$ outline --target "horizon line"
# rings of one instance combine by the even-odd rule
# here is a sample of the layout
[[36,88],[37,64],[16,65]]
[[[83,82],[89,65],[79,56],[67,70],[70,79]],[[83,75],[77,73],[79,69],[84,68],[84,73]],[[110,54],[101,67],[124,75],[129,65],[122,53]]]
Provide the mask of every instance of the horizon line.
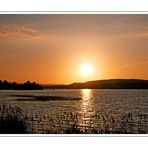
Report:
[[50,86],[55,85],[67,85],[75,83],[83,83],[96,81],[109,80],[141,80],[148,81],[148,79],[136,78],[108,78],[104,79],[100,79],[94,80],[90,80],[82,82],[78,82],[64,83],[40,83],[36,81],[27,80],[22,82],[11,81],[5,80],[7,79],[1,80],[0,78],[0,81],[6,81],[10,83],[14,83],[13,82],[20,84],[24,83],[28,81],[32,83],[34,82],[39,84],[42,85],[52,85]]

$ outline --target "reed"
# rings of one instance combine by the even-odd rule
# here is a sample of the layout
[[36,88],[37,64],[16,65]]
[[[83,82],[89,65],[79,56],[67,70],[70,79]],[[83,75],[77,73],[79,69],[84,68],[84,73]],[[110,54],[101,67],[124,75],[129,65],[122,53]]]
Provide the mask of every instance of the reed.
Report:
[[5,102],[1,102],[0,105],[0,133],[3,134],[5,133],[10,134],[14,133],[15,134],[23,134],[27,133],[34,134],[147,134],[148,132],[148,115],[146,114],[139,114],[127,113],[120,116],[101,114],[97,114],[89,115],[81,113],[67,112],[65,110],[64,114],[52,114],[50,115],[39,112],[37,113],[32,113],[28,112],[19,106],[15,105],[9,105],[9,104]]
[[26,122],[25,118],[22,118],[25,116],[22,116],[23,112],[23,111],[20,107],[16,106],[12,106],[3,102],[3,103],[0,104],[0,133],[3,134],[19,134],[28,133],[27,130]]

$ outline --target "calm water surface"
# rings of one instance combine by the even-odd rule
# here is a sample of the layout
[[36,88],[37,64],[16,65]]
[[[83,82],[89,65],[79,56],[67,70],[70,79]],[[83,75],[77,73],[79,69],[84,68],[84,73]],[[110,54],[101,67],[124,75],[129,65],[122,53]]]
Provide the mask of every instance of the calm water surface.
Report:
[[[3,100],[8,101],[13,104],[18,104],[29,110],[33,112],[37,111],[41,111],[45,112],[49,111],[51,113],[63,113],[64,111],[68,111],[84,113],[91,114],[97,113],[114,114],[119,115],[117,114],[122,114],[127,112],[138,113],[148,113],[148,90],[103,90],[81,89],[82,90],[76,89],[78,90],[28,90],[30,91],[23,90],[19,91],[13,90],[0,90],[0,99]],[[44,101],[46,102],[40,101],[16,101],[16,97],[12,97],[9,95],[24,95],[45,96],[63,96],[71,98],[81,98],[83,99],[79,100],[60,101],[60,99],[57,101]]]
[[[134,123],[139,115],[139,114],[143,114],[148,115],[148,90],[110,90],[101,89],[97,90],[93,89],[77,89],[71,90],[73,89],[67,90],[62,89],[58,90],[16,90],[0,90],[0,101],[4,101],[11,105],[15,105],[20,106],[26,110],[29,115],[33,115],[33,121],[32,125],[34,126],[34,133],[44,133],[47,129],[47,127],[51,128],[51,126],[58,130],[59,124],[61,128],[61,126],[65,126],[73,124],[75,117],[71,118],[69,115],[72,113],[80,115],[80,118],[78,118],[78,125],[83,126],[93,125],[93,127],[97,126],[98,120],[96,123],[95,115],[100,115],[105,117],[110,116],[114,116],[116,119],[129,112],[136,117]],[[27,101],[28,97],[15,97],[10,95],[21,95],[44,96],[61,96],[66,97],[69,99],[65,101],[59,99],[50,101]],[[141,124],[145,129],[143,130],[147,131],[147,120]],[[138,129],[137,123],[135,123],[136,128],[131,132],[133,133],[137,133]],[[71,98],[81,98],[81,100],[71,100]],[[52,119],[53,122],[50,124],[48,119]],[[22,102],[18,100],[23,98]],[[39,123],[41,124],[41,128],[39,127]],[[45,120],[46,116],[48,118]],[[54,121],[54,126],[52,125]],[[35,116],[38,115],[38,117]],[[103,120],[105,119],[100,119]]]

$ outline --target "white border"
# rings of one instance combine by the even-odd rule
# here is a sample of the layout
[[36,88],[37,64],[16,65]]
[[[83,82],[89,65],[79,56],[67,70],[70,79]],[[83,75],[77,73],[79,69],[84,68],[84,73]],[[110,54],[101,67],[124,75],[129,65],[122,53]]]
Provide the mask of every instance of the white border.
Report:
[[0,134],[0,137],[148,137],[148,134]]
[[69,12],[65,11],[0,11],[0,14],[148,14],[148,11],[131,11],[133,12],[129,11],[116,11],[118,12],[114,11],[67,11]]
[[127,137],[122,138],[118,137],[113,137],[109,138],[103,137],[92,137],[94,138],[86,137],[66,137],[68,138],[62,137],[49,137],[51,138],[43,137],[28,137],[24,138],[20,137],[5,137],[1,138],[1,146],[12,148],[12,147],[17,148],[32,148],[30,147],[37,148],[49,148],[54,147],[61,148],[113,148],[111,147],[116,148],[139,148],[146,147],[148,143],[146,137],[141,138],[137,137],[136,138],[130,137],[131,138]]
[[148,7],[148,1],[146,0],[0,0],[0,10],[3,11],[98,11],[96,10],[105,11],[147,11]]

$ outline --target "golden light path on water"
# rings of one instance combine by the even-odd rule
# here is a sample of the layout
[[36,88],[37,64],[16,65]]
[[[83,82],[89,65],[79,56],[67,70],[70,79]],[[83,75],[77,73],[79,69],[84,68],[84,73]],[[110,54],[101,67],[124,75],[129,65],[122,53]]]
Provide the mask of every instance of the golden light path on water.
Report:
[[81,115],[82,113],[80,124],[86,126],[86,125],[89,126],[91,121],[91,118],[94,113],[93,104],[94,104],[93,91],[94,90],[88,89],[82,89],[81,92],[82,101],[81,104]]
[[83,113],[87,113],[91,108],[91,102],[92,94],[92,90],[90,89],[82,89],[81,91],[82,103],[81,108]]

